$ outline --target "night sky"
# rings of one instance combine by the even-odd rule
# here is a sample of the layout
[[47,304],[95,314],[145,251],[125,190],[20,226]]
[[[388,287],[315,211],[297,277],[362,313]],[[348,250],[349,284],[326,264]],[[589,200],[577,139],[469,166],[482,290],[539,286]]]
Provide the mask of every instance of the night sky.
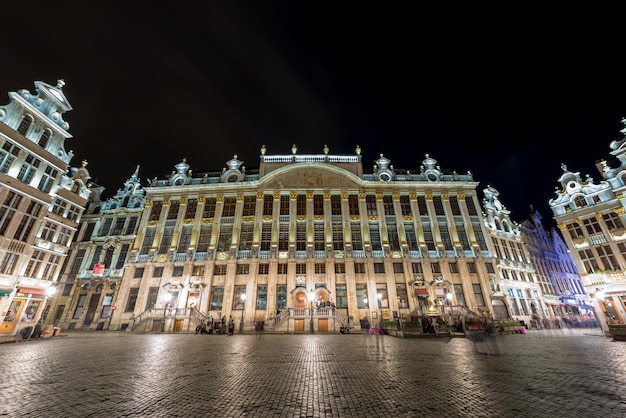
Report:
[[221,170],[235,153],[250,170],[259,166],[259,148],[265,143],[269,154],[288,154],[294,142],[300,153],[320,153],[327,143],[331,154],[353,154],[357,144],[361,146],[365,170],[369,171],[381,152],[399,169],[417,171],[428,152],[444,170],[471,171],[481,190],[490,185],[500,190],[500,199],[516,221],[530,213],[530,204],[552,223],[548,202],[558,184],[562,164],[600,181],[594,162],[604,158],[614,167],[618,163],[609,153],[610,141],[622,138],[622,117],[626,115],[626,80],[623,69],[624,41],[620,9],[595,10],[568,6],[568,10],[501,9],[455,8],[447,2],[438,10],[398,3],[277,1],[225,2],[175,2],[176,6],[155,6],[156,2],[76,1],[27,1],[3,5],[3,36],[0,72],[0,105],[8,103],[7,93],[24,88],[34,92],[34,80],[55,84],[60,77],[66,82],[64,92],[74,109],[64,115],[73,136],[65,145],[74,152],[73,167],[85,158],[93,180],[106,188],[105,197],[113,195],[140,164],[140,178],[165,177],[184,157],[194,170]]

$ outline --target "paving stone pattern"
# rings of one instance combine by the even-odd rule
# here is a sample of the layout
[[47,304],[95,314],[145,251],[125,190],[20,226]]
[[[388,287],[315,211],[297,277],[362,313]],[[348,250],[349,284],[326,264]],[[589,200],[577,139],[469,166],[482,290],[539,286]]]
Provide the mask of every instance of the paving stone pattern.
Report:
[[376,348],[374,336],[370,336],[371,347],[363,347],[362,335],[255,335],[137,334],[121,332],[86,332],[0,345],[0,415],[12,417],[517,417],[626,417],[626,342],[614,342],[595,330],[558,330],[499,336],[487,344],[462,338],[407,338],[383,337],[384,351]]

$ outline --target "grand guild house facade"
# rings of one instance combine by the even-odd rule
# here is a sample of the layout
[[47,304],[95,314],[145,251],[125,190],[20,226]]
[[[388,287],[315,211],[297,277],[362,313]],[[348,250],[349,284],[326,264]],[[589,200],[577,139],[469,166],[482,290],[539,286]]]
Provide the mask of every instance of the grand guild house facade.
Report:
[[322,154],[300,155],[294,145],[290,155],[269,155],[263,146],[258,171],[247,170],[235,154],[221,172],[194,172],[183,159],[168,178],[148,180],[144,207],[122,279],[114,296],[115,313],[106,328],[147,331],[188,331],[207,318],[233,318],[242,330],[251,330],[259,320],[270,330],[294,332],[334,332],[360,318],[389,319],[425,314],[463,314],[472,313],[497,316],[493,309],[491,282],[495,276],[494,259],[486,238],[472,174],[445,173],[428,154],[416,172],[398,170],[381,154],[370,173],[364,173],[360,147],[351,155],[332,155],[326,146]]

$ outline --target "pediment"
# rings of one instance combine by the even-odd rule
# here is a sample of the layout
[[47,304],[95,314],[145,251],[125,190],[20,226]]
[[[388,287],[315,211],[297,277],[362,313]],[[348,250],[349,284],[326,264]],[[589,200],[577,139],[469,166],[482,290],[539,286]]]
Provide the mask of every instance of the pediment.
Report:
[[262,186],[275,189],[288,188],[350,188],[360,186],[361,180],[355,175],[343,169],[330,166],[328,167],[322,167],[318,165],[306,165],[295,167],[285,167],[274,171],[263,177],[260,182]]

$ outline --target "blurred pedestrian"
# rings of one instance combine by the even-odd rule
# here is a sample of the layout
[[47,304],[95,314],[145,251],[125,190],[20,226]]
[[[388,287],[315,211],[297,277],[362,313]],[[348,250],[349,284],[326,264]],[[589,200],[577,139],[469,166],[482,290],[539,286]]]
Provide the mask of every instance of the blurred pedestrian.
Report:
[[367,317],[360,319],[360,325],[363,336],[362,341],[362,346],[365,347],[369,347],[370,345],[369,336],[370,334],[371,324],[368,318]]

